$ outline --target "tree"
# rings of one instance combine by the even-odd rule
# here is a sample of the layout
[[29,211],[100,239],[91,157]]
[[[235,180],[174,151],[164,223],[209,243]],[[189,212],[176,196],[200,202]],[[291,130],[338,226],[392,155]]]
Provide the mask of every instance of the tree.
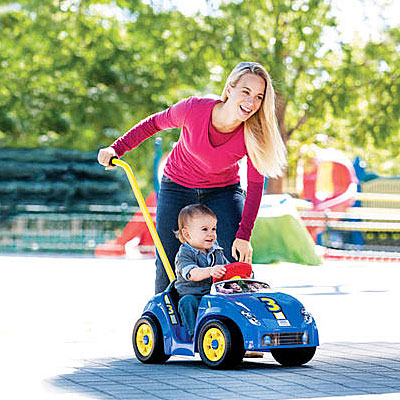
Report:
[[334,75],[335,79],[329,86],[329,92],[332,100],[328,103],[325,111],[329,121],[327,132],[338,139],[342,144],[342,148],[348,153],[361,156],[366,159],[372,168],[379,173],[399,174],[400,146],[400,82],[399,77],[400,63],[396,54],[400,37],[399,28],[392,28],[383,32],[382,37],[379,41],[357,42],[344,46],[342,56]]
[[[252,60],[261,62],[271,74],[277,94],[277,112],[280,129],[289,149],[289,168],[295,164],[295,148],[320,132],[326,133],[336,140],[338,146],[352,152],[364,148],[370,153],[392,158],[399,157],[399,142],[399,62],[397,58],[399,35],[398,27],[388,30],[380,42],[338,44],[335,52],[325,45],[327,31],[336,29],[329,0],[270,0],[232,1],[210,9],[210,15],[185,16],[175,10],[153,7],[136,0],[18,0],[9,10],[0,11],[0,95],[0,146],[35,147],[43,146],[92,150],[109,144],[134,124],[148,115],[166,108],[185,96],[221,93],[227,74],[239,61]],[[126,157],[133,163],[142,187],[150,183],[152,140],[141,145],[141,151],[131,153]],[[178,130],[163,134],[165,152],[178,137]],[[280,191],[280,181],[270,185],[270,191]],[[386,153],[378,153],[379,148],[385,148]]]
[[[176,11],[158,13],[138,0],[100,1],[83,0],[79,1],[47,0],[41,2],[21,0],[19,6],[2,15],[1,24],[2,41],[0,47],[0,61],[4,72],[0,77],[0,84],[2,95],[0,102],[0,138],[2,146],[26,146],[30,147],[47,146],[91,150],[107,145],[144,117],[165,108],[182,97],[193,93],[195,88],[202,85],[207,69],[207,57],[198,57],[201,52],[202,41],[197,39],[197,24],[193,18],[186,18]],[[150,174],[149,154],[152,150],[151,143],[144,143],[143,151],[134,153],[135,166],[143,184],[147,183]],[[176,131],[171,137],[171,141],[176,140]],[[166,146],[170,148],[168,140]]]
[[[316,133],[326,133],[336,141],[337,145],[353,156],[356,145],[373,151],[399,140],[399,88],[397,52],[399,29],[388,30],[383,41],[379,43],[370,42],[346,44],[338,41],[336,50],[327,47],[325,43],[328,32],[336,30],[336,22],[331,13],[331,2],[314,0],[253,0],[228,3],[220,8],[221,14],[206,17],[205,22],[212,33],[209,44],[215,47],[220,57],[216,63],[229,71],[239,60],[257,60],[271,72],[277,94],[277,116],[283,139],[289,146],[290,167],[295,164],[293,148],[303,142],[314,138]],[[269,192],[281,192],[281,180],[270,180]],[[391,157],[399,157],[399,146],[391,146]]]

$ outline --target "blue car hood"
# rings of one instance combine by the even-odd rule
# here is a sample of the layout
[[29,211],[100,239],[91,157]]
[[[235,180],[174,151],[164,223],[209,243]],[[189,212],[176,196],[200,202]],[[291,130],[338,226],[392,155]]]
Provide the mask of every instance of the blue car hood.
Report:
[[260,321],[267,322],[271,320],[281,321],[277,324],[283,326],[288,323],[282,321],[290,321],[290,326],[300,325],[304,323],[304,319],[301,310],[303,307],[302,303],[295,298],[287,294],[279,292],[269,291],[264,293],[229,294],[210,296],[210,297],[220,297],[221,302],[217,302],[221,308],[221,312],[224,313],[224,309],[229,312],[228,310],[236,309],[248,311],[258,318]]

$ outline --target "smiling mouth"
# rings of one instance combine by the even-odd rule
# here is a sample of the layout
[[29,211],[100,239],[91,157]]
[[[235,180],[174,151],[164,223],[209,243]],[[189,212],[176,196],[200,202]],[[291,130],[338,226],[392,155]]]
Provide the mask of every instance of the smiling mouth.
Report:
[[250,114],[252,110],[247,108],[243,106],[240,106],[241,111],[245,113],[246,114]]

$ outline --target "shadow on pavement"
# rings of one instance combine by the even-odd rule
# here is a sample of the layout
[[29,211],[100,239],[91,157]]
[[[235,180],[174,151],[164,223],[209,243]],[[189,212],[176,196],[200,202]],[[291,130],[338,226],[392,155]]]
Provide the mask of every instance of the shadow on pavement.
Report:
[[174,357],[164,365],[149,365],[138,362],[135,358],[94,360],[85,360],[85,366],[77,368],[75,372],[55,377],[48,382],[61,390],[99,399],[202,399],[252,399],[275,400],[391,393],[400,393],[400,343],[327,343],[319,347],[313,360],[305,366],[293,368],[280,367],[267,352],[263,359],[244,360],[240,367],[231,370],[215,371],[208,368],[197,358],[192,359],[188,358]]

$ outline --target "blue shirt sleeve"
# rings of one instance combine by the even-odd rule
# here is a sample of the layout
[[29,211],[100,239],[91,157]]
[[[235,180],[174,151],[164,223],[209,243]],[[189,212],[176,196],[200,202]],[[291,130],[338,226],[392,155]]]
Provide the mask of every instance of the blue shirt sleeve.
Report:
[[196,262],[194,255],[195,254],[191,252],[179,251],[176,257],[175,264],[176,271],[183,277],[183,279],[190,281],[189,274],[192,269],[197,268],[199,267]]

